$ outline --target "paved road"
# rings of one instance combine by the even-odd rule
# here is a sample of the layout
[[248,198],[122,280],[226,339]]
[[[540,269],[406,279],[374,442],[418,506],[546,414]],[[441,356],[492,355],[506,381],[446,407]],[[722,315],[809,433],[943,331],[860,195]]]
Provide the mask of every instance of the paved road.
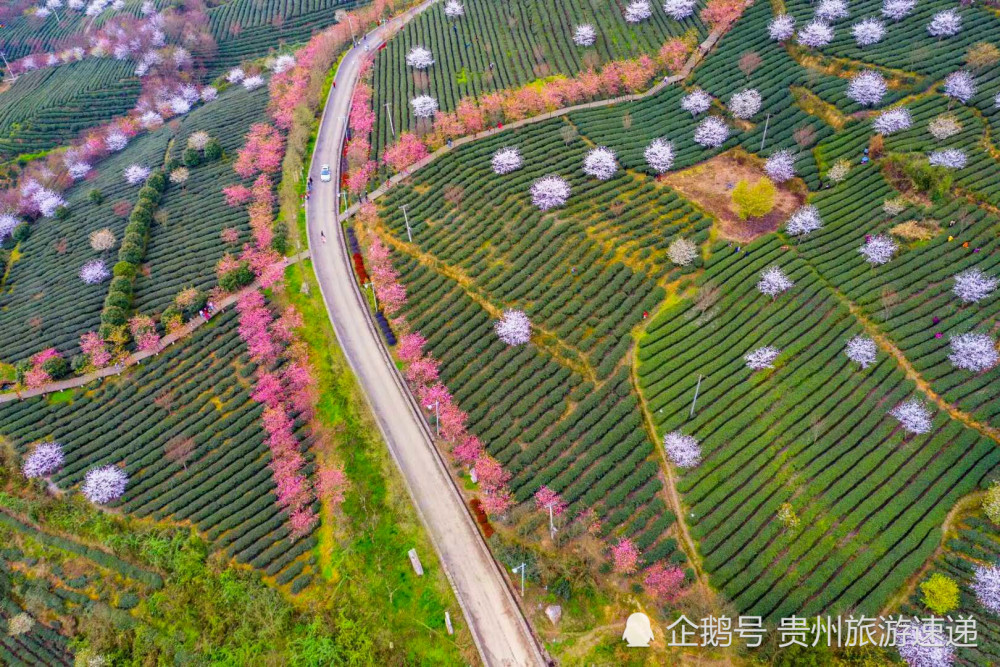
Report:
[[[310,173],[315,180],[307,217],[308,238],[317,279],[332,323],[341,346],[366,395],[389,449],[403,474],[416,507],[431,536],[473,634],[478,649],[488,665],[543,665],[545,660],[517,604],[501,570],[491,556],[461,496],[431,438],[428,427],[381,344],[354,279],[346,243],[339,232],[338,193],[340,155],[350,100],[364,52],[361,47],[350,50],[341,63],[321,123]],[[430,0],[370,33],[366,41],[373,48],[434,1]],[[329,164],[334,174],[331,183],[320,183],[319,172],[322,164]]]

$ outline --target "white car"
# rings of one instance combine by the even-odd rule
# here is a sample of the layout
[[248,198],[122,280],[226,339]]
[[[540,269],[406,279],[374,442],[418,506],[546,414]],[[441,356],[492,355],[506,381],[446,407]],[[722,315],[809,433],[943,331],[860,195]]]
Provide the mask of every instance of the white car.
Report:
[[323,164],[321,168],[320,179],[323,182],[331,182],[331,173],[330,168],[328,164]]

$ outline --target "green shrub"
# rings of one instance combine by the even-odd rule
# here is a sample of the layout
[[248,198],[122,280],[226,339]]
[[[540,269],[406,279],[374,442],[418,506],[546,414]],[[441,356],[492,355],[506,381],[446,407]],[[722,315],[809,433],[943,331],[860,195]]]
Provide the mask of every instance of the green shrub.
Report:
[[182,159],[183,164],[188,167],[196,167],[200,165],[202,160],[202,155],[197,149],[189,148],[183,152]]
[[13,230],[11,237],[16,243],[23,242],[29,238],[32,230],[28,223],[22,223]]
[[52,379],[59,379],[65,377],[70,371],[70,366],[66,359],[60,356],[56,357],[53,357],[47,360],[42,364],[42,368]]
[[167,181],[162,172],[158,170],[152,173],[148,178],[146,182],[146,185],[154,189],[158,192],[161,193],[165,191],[167,185]]
[[220,159],[224,153],[220,142],[217,139],[213,138],[205,145],[204,154],[206,160],[212,161]]
[[254,276],[247,263],[243,262],[238,268],[234,269],[220,277],[219,283],[222,288],[227,291],[232,292],[247,286],[253,282]]
[[125,323],[127,319],[125,312],[122,308],[115,306],[108,306],[103,310],[101,317],[102,324],[113,326],[119,326]]
[[100,190],[95,188],[89,191],[88,196],[90,202],[96,205],[100,205],[104,200],[103,194]]
[[136,266],[130,262],[120,261],[114,265],[112,272],[115,277],[120,277],[125,278],[131,281],[135,278],[137,271]]

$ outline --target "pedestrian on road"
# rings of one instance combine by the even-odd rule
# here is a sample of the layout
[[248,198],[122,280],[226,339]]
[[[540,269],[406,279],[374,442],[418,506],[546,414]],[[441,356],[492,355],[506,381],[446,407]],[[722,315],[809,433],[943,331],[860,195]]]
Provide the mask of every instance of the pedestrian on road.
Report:
[[324,245],[326,241],[325,234],[322,230],[320,234],[321,238],[321,241]]

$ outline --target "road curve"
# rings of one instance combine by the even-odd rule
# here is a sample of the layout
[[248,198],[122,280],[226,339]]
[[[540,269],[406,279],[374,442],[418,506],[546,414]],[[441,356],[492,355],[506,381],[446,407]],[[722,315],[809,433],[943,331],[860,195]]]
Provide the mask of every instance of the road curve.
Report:
[[[380,340],[354,277],[348,249],[340,229],[338,200],[340,158],[350,101],[365,52],[361,46],[351,49],[342,59],[321,120],[310,172],[315,181],[307,212],[307,234],[317,280],[332,324],[345,355],[361,385],[392,456],[402,472],[419,515],[426,526],[472,632],[477,647],[487,665],[545,665],[545,658],[513,596],[506,576],[491,555],[445,463],[434,444],[428,426]],[[428,0],[369,33],[366,41],[373,49],[435,1]],[[322,164],[330,164],[333,182],[322,183],[318,175]]]

